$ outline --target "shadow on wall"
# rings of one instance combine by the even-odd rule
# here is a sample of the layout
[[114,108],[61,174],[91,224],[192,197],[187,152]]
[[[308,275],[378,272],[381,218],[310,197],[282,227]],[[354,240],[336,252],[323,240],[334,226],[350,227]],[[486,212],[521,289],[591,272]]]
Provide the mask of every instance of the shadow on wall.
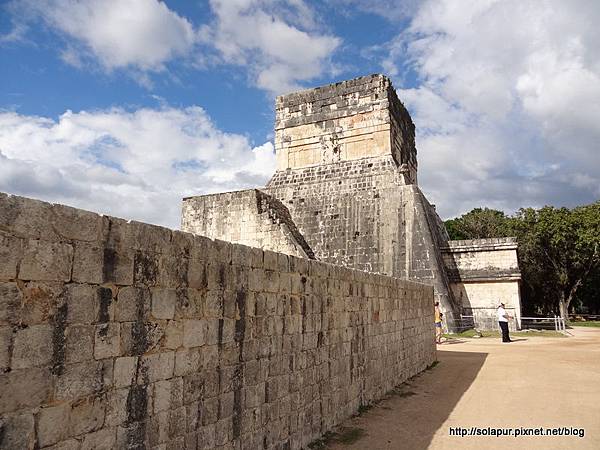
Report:
[[[439,363],[436,367],[417,376],[397,389],[394,395],[363,415],[344,424],[345,429],[364,429],[363,437],[350,444],[337,442],[328,446],[328,450],[369,449],[382,449],[409,448],[413,450],[427,450],[434,436],[442,426],[477,376],[487,357],[487,353],[466,352],[437,350]],[[448,434],[448,429],[442,429],[441,432]],[[461,438],[457,437],[457,447]]]

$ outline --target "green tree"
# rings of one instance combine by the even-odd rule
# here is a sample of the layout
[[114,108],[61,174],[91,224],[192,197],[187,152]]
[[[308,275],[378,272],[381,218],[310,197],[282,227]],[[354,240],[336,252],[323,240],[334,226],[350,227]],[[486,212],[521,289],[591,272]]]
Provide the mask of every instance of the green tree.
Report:
[[449,234],[454,239],[468,239],[509,236],[516,236],[519,244],[518,254],[522,277],[522,289],[525,311],[548,314],[558,311],[566,320],[570,305],[585,305],[587,309],[594,311],[599,310],[600,290],[594,280],[600,280],[600,201],[592,204],[571,209],[547,206],[541,209],[523,208],[513,217],[508,217],[501,211],[477,208],[459,218],[446,221]]
[[448,233],[451,239],[470,239],[500,237],[505,237],[510,235],[510,221],[504,212],[487,208],[476,208],[456,219],[451,219],[445,222]]

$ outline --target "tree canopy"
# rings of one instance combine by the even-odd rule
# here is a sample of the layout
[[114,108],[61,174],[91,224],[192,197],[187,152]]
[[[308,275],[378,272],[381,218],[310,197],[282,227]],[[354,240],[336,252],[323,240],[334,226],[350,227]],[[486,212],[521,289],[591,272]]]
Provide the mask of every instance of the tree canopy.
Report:
[[518,255],[522,276],[522,304],[525,314],[546,314],[559,313],[565,318],[569,310],[584,313],[600,314],[600,201],[573,209],[548,206],[539,209],[522,208],[514,216],[507,216],[504,212],[486,208],[476,208],[458,218],[447,220],[445,223],[450,239],[469,239],[516,236],[519,244]]

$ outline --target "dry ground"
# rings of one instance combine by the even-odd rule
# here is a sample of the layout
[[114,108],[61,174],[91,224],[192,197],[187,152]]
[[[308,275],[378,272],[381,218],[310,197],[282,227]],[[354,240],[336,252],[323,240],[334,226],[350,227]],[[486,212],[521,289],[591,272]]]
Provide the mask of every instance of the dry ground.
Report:
[[[410,381],[389,398],[361,415],[346,422],[337,438],[338,442],[330,442],[326,447],[333,450],[364,449],[493,449],[497,448],[548,449],[600,449],[600,328],[574,328],[571,338],[519,337],[515,343],[503,344],[497,339],[488,338],[463,340],[438,346],[439,365]],[[585,437],[458,437],[449,435],[449,427],[574,427],[585,430]]]

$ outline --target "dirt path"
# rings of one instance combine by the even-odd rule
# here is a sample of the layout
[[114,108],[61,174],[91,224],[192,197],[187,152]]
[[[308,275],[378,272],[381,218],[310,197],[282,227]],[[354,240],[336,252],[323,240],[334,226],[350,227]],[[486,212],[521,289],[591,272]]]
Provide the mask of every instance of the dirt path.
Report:
[[[496,448],[559,449],[600,449],[600,328],[575,328],[571,338],[521,338],[512,344],[503,344],[496,339],[474,339],[438,346],[438,365],[414,379],[396,393],[360,416],[346,422],[339,438],[347,440],[363,435],[351,443],[334,442],[327,449],[370,449],[492,449]],[[584,437],[544,436],[510,437],[470,436],[449,436],[450,427],[513,428],[564,427],[584,429]]]

